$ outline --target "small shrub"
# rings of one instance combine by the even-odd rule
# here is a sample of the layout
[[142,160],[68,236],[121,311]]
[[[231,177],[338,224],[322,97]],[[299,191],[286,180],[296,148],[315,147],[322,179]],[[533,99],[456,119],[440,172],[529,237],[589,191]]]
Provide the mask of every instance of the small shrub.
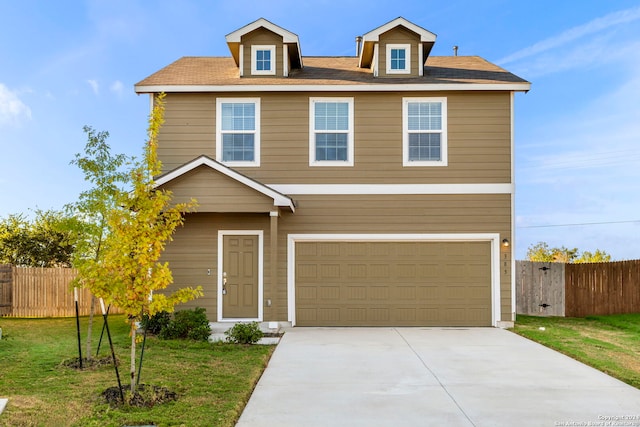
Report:
[[260,330],[258,322],[254,322],[247,323],[238,323],[226,331],[225,332],[227,342],[242,344],[255,344],[264,336],[263,332]]
[[150,317],[147,314],[143,315],[141,322],[141,328],[146,329],[150,334],[158,335],[162,329],[166,327],[170,323],[171,319],[171,313],[164,311],[157,313]]
[[209,338],[211,331],[207,317],[204,308],[196,308],[193,310],[184,310],[176,312],[171,320],[160,331],[158,336],[162,339],[189,339],[201,341],[205,341]]

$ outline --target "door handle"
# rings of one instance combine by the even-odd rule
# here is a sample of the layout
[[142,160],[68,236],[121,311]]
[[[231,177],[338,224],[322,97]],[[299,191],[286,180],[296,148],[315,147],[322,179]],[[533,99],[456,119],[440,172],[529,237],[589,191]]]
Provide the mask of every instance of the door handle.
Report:
[[227,273],[225,272],[223,272],[222,287],[222,294],[225,295],[226,295],[226,289],[227,277]]

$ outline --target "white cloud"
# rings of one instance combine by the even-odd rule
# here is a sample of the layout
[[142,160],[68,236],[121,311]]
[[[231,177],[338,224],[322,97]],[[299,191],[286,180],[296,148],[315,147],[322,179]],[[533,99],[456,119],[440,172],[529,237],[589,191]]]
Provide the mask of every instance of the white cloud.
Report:
[[99,93],[99,85],[97,81],[95,80],[90,79],[86,81],[91,87],[95,95],[98,95]]
[[16,125],[20,123],[24,120],[31,120],[31,109],[20,99],[15,91],[12,91],[2,83],[0,83],[0,125],[6,124],[9,125]]
[[588,168],[595,173],[606,173],[611,178],[626,173],[640,174],[636,165],[640,164],[640,150],[638,146],[640,135],[640,108],[638,102],[640,98],[640,63],[629,69],[636,77],[624,82],[613,91],[592,100],[580,110],[568,112],[558,117],[556,121],[545,124],[544,142],[534,141],[529,145],[525,142],[520,160],[518,171],[529,178],[533,182],[575,176],[583,176]]
[[615,12],[593,20],[585,24],[571,28],[559,34],[543,40],[496,61],[500,65],[507,65],[512,72],[530,79],[566,71],[584,71],[614,64],[626,64],[619,69],[625,69],[630,62],[632,67],[639,64],[639,58],[637,53],[640,49],[640,27],[636,21],[640,21],[640,6],[631,9]]
[[558,35],[543,40],[501,59],[495,62],[501,65],[510,63],[557,48],[584,37],[592,34],[601,32],[617,25],[622,24],[629,23],[640,19],[640,7],[636,7],[612,13],[595,19],[585,24],[574,27],[563,32]]
[[121,81],[117,80],[118,81],[113,82],[110,87],[110,91],[114,93],[119,97],[121,97],[123,93],[124,89],[124,85]]

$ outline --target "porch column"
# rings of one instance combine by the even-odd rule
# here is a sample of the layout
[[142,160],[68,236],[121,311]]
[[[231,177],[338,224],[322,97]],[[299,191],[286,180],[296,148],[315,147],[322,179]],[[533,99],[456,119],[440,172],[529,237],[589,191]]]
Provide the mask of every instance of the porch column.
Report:
[[264,320],[276,321],[280,320],[278,317],[278,279],[277,275],[278,269],[278,226],[279,208],[276,210],[270,212],[270,284],[269,299],[271,300],[271,304],[269,312],[269,318]]

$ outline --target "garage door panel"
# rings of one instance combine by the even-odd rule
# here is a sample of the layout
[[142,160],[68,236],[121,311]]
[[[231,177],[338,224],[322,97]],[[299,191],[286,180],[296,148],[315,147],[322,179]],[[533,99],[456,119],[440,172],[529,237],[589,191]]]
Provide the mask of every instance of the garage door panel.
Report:
[[390,269],[389,265],[385,264],[370,264],[369,266],[368,277],[372,279],[388,279],[390,276]]
[[489,242],[297,242],[296,247],[296,323],[301,326],[488,326],[491,322],[491,251]]
[[348,271],[347,276],[350,279],[363,279],[367,278],[367,264],[350,264],[346,266]]

